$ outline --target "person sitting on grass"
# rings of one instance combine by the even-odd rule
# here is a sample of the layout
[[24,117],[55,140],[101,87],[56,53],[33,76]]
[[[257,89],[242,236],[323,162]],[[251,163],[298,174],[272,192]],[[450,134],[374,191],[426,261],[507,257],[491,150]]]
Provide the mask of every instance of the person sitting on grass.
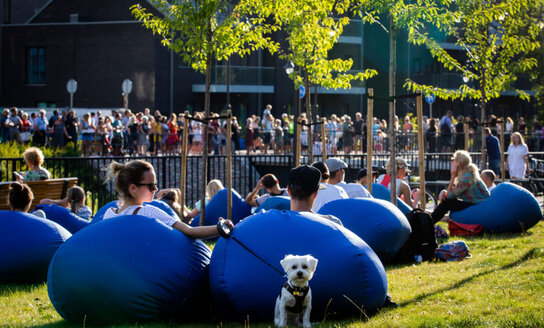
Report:
[[400,197],[411,209],[416,208],[420,198],[420,190],[416,188],[412,191],[408,183],[404,180],[410,172],[409,166],[405,159],[398,157],[395,160],[394,167],[388,162],[386,165],[387,173],[379,176],[376,182],[385,186],[389,189],[391,189],[391,173],[393,169],[397,170],[396,171],[396,191],[397,197]]
[[[28,213],[30,209],[32,201],[34,197],[32,192],[30,188],[26,185],[18,182],[15,182],[10,185],[9,189],[8,204],[11,211],[14,211]],[[45,212],[41,210],[36,210],[32,214],[41,218],[46,218]]]
[[75,186],[68,189],[65,199],[59,199],[61,200],[43,199],[40,202],[40,204],[53,205],[57,205],[69,209],[73,213],[82,218],[90,221],[92,214],[91,208],[85,205],[86,200],[85,191],[81,187]]
[[481,178],[477,167],[473,164],[469,153],[463,150],[457,150],[454,154],[451,160],[451,166],[450,170],[451,176],[449,184],[446,190],[442,190],[439,196],[440,203],[431,215],[434,223],[440,221],[448,211],[459,211],[480,203],[489,197],[490,193]]
[[482,180],[486,186],[489,192],[491,192],[496,186],[497,185],[493,182],[497,179],[496,178],[495,172],[489,169],[485,169],[487,170],[483,170],[480,174]]
[[[278,180],[275,175],[269,173],[263,176],[258,182],[256,186],[253,191],[248,194],[245,200],[247,204],[253,207],[257,207],[263,204],[268,198],[276,196],[288,196],[287,190],[280,187]],[[262,189],[263,186],[266,189],[267,193],[259,197],[257,197],[258,192]]]
[[33,181],[46,180],[51,178],[49,171],[41,166],[44,162],[44,157],[43,152],[39,149],[34,147],[30,147],[23,152],[23,158],[28,167],[28,171],[23,174],[17,173],[19,172],[14,172],[17,181],[21,182],[24,181]]
[[[116,190],[120,196],[119,208],[109,208],[104,215],[104,219],[107,219],[123,215],[141,215],[147,217],[156,219],[192,238],[210,238],[218,235],[218,231],[216,226],[207,226],[193,227],[174,218],[155,206],[143,203],[145,202],[151,202],[157,190],[156,181],[156,176],[152,165],[142,160],[132,160],[123,165],[114,161],[106,168],[107,174],[105,179],[114,181]],[[230,220],[225,220],[226,225],[232,230],[234,226]]]

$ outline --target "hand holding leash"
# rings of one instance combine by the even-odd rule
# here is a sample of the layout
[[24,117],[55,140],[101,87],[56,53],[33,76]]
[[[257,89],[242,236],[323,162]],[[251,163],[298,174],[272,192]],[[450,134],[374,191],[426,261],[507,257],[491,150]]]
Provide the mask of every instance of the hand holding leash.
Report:
[[230,220],[225,220],[221,218],[219,218],[219,220],[217,224],[217,229],[220,236],[226,239],[230,238],[232,230],[234,230],[234,226]]

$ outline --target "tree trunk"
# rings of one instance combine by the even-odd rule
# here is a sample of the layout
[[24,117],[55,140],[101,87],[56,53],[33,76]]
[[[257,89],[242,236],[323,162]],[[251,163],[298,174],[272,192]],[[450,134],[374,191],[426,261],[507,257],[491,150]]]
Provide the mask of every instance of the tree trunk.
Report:
[[211,67],[212,61],[210,57],[207,61],[206,68],[205,93],[205,100],[204,105],[205,111],[204,120],[205,122],[203,128],[204,133],[203,140],[203,153],[202,160],[203,158],[202,168],[201,193],[200,216],[200,226],[204,225],[205,211],[205,201],[207,185],[208,155],[208,145],[209,141],[208,130],[208,122],[207,120],[210,115],[210,95],[211,73]]
[[483,75],[482,73],[482,78],[480,82],[481,98],[481,125],[482,123],[481,136],[482,143],[481,146],[481,171],[487,168],[486,152],[485,141],[485,134],[484,130],[486,126],[482,124],[486,123],[486,105],[487,105],[485,89],[486,80],[485,71]]
[[[396,192],[396,151],[395,118],[395,113],[396,101],[392,98],[389,103],[389,127],[390,167],[390,180],[391,178],[390,188],[391,202],[396,205],[397,203]],[[396,97],[396,77],[397,55],[396,50],[397,36],[397,32],[394,26],[392,17],[390,17],[390,50],[389,73],[389,97]]]
[[309,164],[313,163],[313,133],[312,118],[312,113],[311,100],[309,82],[309,78],[307,70],[305,70],[306,75],[305,77],[306,99],[306,113],[309,125],[308,128],[308,148],[309,160]]

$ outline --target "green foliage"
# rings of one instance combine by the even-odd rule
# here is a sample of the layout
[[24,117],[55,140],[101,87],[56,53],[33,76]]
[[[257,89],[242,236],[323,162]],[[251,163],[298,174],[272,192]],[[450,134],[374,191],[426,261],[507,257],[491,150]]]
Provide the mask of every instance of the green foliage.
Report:
[[78,157],[82,154],[76,149],[74,149],[71,145],[66,147],[60,148],[45,147],[41,146],[37,146],[33,144],[28,144],[24,145],[17,142],[6,142],[4,143],[0,143],[0,158],[22,158],[22,153],[28,148],[32,146],[41,149],[45,157]]
[[453,0],[443,2],[443,10],[436,13],[438,18],[426,17],[425,26],[437,28],[445,33],[449,38],[453,38],[456,44],[466,51],[467,57],[466,62],[461,62],[454,58],[426,31],[423,24],[413,26],[409,30],[409,42],[418,45],[425,45],[430,51],[431,55],[450,71],[460,73],[474,85],[465,82],[456,90],[443,89],[437,86],[423,85],[410,80],[404,86],[413,91],[420,90],[426,93],[433,93],[443,99],[469,98],[479,100],[483,103],[500,96],[501,92],[514,89],[521,98],[528,99],[529,95],[521,90],[515,90],[515,82],[520,74],[528,73],[536,67],[537,61],[530,53],[539,47],[538,37],[542,30],[542,24],[533,16],[540,0],[515,0],[493,1]]
[[233,7],[230,2],[223,0],[202,0],[198,1],[180,0],[151,0],[150,3],[162,14],[154,14],[140,4],[133,5],[130,9],[133,16],[154,33],[160,37],[162,44],[177,53],[188,64],[194,69],[204,74],[211,60],[221,60],[226,59],[235,54],[243,56],[254,50],[267,47],[274,53],[274,44],[270,42],[268,35],[276,30],[274,26],[267,24],[260,18],[241,16],[237,6],[243,5],[244,1]]
[[352,80],[359,80],[363,81],[372,77],[378,73],[374,70],[367,70],[363,72],[349,73],[353,64],[352,59],[329,59],[328,54],[336,43],[344,28],[350,21],[347,15],[352,4],[352,0],[276,0],[272,1],[262,0],[251,0],[244,6],[245,14],[259,16],[263,21],[268,21],[286,34],[286,43],[281,45],[273,43],[271,49],[278,49],[279,58],[288,61],[292,61],[299,69],[295,70],[290,76],[295,82],[296,87],[303,85],[307,82],[311,85],[318,85],[328,88],[350,88]]

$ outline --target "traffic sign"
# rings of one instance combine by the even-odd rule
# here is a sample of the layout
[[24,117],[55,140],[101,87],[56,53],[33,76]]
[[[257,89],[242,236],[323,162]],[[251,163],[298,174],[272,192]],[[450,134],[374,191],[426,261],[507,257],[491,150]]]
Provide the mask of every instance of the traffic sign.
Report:
[[433,94],[427,94],[426,96],[425,94],[425,99],[428,104],[433,104],[435,100],[435,95]]
[[304,86],[300,86],[299,89],[299,97],[300,99],[304,98],[306,91],[305,87]]
[[75,93],[77,90],[77,81],[73,79],[70,79],[67,83],[67,91],[71,94]]
[[131,93],[132,89],[132,81],[129,79],[125,79],[122,83],[122,91],[127,95]]

